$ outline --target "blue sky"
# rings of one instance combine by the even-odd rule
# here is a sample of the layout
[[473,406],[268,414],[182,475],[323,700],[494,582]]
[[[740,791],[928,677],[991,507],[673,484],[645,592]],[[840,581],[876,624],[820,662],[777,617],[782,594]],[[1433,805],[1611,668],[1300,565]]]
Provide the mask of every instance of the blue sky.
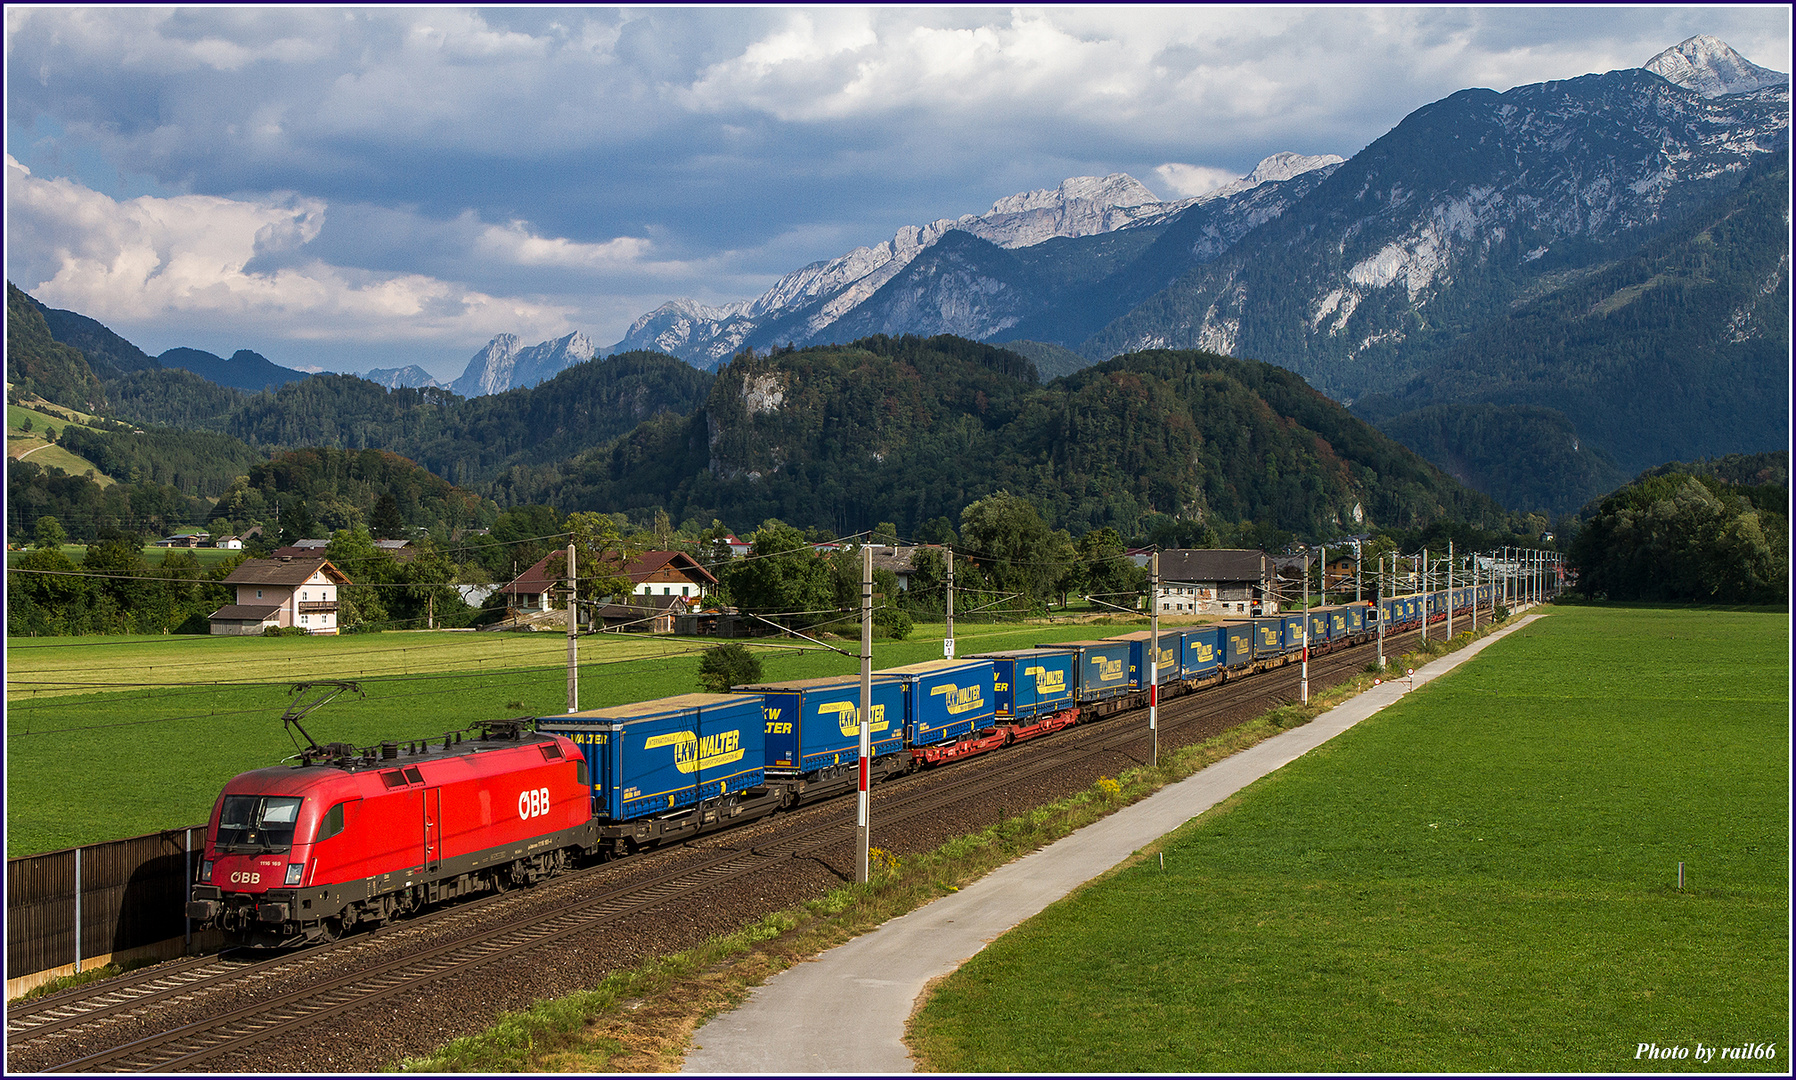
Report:
[[415,363],[449,379],[497,332],[517,333],[529,344],[581,329],[602,348],[620,340],[632,319],[678,296],[718,304],[756,296],[787,271],[890,238],[901,226],[986,211],[994,200],[1077,176],[1128,172],[1165,200],[1198,194],[1244,173],[1274,151],[1351,156],[1418,107],[1472,85],[1495,89],[1634,66],[1696,33],[1716,36],[1764,67],[1789,66],[1788,6],[1256,7],[1252,6],[527,8],[121,8],[6,6],[7,278],[42,301],[97,318],[153,354],[180,345],[226,354],[248,347],[285,366],[357,371]]

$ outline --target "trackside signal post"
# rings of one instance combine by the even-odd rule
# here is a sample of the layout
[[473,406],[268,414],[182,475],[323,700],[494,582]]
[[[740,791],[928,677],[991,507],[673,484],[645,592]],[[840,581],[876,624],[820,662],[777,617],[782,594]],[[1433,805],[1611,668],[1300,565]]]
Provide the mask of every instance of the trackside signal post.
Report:
[[872,548],[863,545],[862,615],[861,682],[858,724],[857,866],[857,882],[866,883],[869,879],[870,793],[869,787],[872,703],[871,681],[872,663],[871,651],[872,629]]

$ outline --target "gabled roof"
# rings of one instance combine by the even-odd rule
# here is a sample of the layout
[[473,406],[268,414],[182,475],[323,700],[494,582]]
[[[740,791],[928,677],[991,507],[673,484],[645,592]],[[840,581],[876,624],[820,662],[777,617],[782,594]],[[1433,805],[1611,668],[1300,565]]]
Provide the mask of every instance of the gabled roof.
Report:
[[322,570],[330,580],[339,585],[350,585],[350,580],[325,557],[315,555],[286,558],[254,559],[244,561],[223,580],[224,585],[301,585]]
[[652,551],[642,553],[629,561],[623,568],[623,574],[636,583],[640,583],[652,574],[670,566],[674,569],[710,584],[717,584],[718,580],[703,566],[683,552],[671,551]]
[[1163,582],[1261,582],[1271,575],[1273,567],[1270,558],[1258,549],[1171,549],[1160,552],[1159,576]]
[[[682,552],[666,551],[644,552],[632,559],[623,566],[622,574],[634,583],[641,583],[653,574],[669,566],[702,583],[717,584],[717,579],[703,566]],[[566,553],[562,549],[544,556],[500,591],[514,595],[532,595],[539,594],[564,586],[560,577],[550,578],[548,567],[551,560]]]
[[546,555],[501,589],[502,593],[513,595],[532,595],[541,594],[560,586],[560,578],[549,578],[547,567],[550,560],[564,552],[556,551]]

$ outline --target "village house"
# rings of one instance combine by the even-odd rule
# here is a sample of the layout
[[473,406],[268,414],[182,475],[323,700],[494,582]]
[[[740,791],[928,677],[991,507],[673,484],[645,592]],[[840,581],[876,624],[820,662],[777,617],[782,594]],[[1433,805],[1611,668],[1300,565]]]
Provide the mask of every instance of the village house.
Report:
[[300,627],[314,634],[338,634],[338,589],[352,582],[322,555],[245,560],[222,583],[235,587],[237,602],[219,609],[210,616],[211,634],[256,635],[271,627]]
[[[583,618],[597,618],[604,626],[653,632],[672,632],[675,618],[701,605],[719,583],[705,567],[683,552],[653,551],[636,556],[624,564],[620,574],[632,583],[632,591],[627,597],[609,596],[595,612],[583,613]],[[500,590],[509,608],[522,613],[545,611],[562,604],[567,588],[564,576],[550,573],[551,562],[560,567],[564,553],[557,551],[544,557]]]
[[1161,583],[1153,601],[1161,615],[1219,614],[1224,615],[1278,614],[1279,610],[1279,575],[1274,560],[1258,549],[1169,549],[1160,552],[1159,570]]

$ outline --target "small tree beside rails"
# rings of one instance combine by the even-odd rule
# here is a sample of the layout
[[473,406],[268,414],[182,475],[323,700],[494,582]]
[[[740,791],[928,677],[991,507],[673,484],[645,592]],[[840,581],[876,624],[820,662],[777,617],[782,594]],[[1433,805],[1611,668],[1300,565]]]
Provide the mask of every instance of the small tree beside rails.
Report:
[[699,666],[699,681],[702,688],[711,693],[727,693],[733,686],[753,684],[762,678],[761,664],[757,656],[741,644],[728,643],[705,650]]

